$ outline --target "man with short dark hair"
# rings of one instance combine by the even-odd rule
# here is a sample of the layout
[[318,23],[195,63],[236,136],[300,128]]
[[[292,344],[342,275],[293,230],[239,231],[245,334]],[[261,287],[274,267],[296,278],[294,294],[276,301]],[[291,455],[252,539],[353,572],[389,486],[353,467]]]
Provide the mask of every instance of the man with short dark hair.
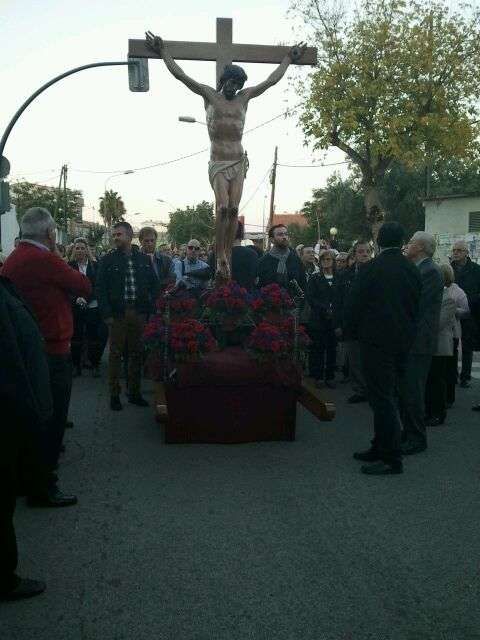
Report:
[[342,272],[338,279],[337,292],[337,306],[335,323],[337,338],[343,338],[346,353],[348,358],[349,370],[353,394],[347,401],[351,404],[367,402],[367,391],[361,363],[360,345],[357,336],[354,331],[344,326],[344,309],[347,303],[350,290],[353,284],[365,266],[372,259],[372,249],[368,240],[360,239],[353,244],[352,251],[356,261],[353,265]]
[[397,388],[405,368],[408,354],[415,339],[421,288],[421,279],[417,269],[402,255],[403,229],[397,222],[388,222],[380,228],[377,240],[381,253],[363,268],[353,284],[346,303],[345,314],[345,326],[350,332],[358,337],[362,363],[368,391],[368,399],[374,414],[374,436],[370,450],[354,453],[354,458],[372,464],[363,466],[361,472],[371,475],[388,475],[402,472],[401,430],[397,402]]
[[141,245],[141,251],[148,256],[151,261],[154,272],[159,281],[160,291],[165,291],[169,285],[175,283],[175,276],[172,259],[167,254],[163,253],[156,249],[158,235],[155,228],[146,226],[140,229],[138,237]]
[[122,221],[113,225],[112,236],[116,248],[101,259],[97,280],[97,294],[101,316],[109,327],[110,339],[109,369],[110,407],[117,412],[123,408],[120,399],[120,380],[122,356],[127,348],[128,358],[128,397],[130,403],[139,406],[148,406],[147,401],[142,397],[140,388],[143,351],[142,337],[145,320],[153,310],[159,289],[159,283],[152,266],[151,260],[136,247],[132,246],[133,230],[130,224]]
[[287,229],[282,223],[271,227],[268,234],[272,244],[271,249],[259,260],[258,267],[258,286],[263,287],[269,284],[276,283],[283,287],[288,288],[291,282],[295,281],[304,292],[306,287],[305,269],[296,252],[289,247],[289,238]]

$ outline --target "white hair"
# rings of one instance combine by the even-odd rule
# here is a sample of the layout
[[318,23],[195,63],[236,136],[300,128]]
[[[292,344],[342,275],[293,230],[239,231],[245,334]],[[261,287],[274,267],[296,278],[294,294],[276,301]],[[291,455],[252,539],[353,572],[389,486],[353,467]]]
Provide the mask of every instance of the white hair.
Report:
[[436,248],[436,241],[433,235],[423,231],[419,231],[414,234],[412,239],[417,242],[421,244],[424,252],[427,256],[431,257],[435,254]]
[[33,207],[28,209],[22,217],[20,224],[22,238],[37,239],[43,239],[48,235],[48,231],[56,227],[55,221],[48,210],[42,207]]
[[467,242],[464,240],[459,240],[455,242],[454,241],[453,248],[458,247],[468,252],[469,252],[469,248]]

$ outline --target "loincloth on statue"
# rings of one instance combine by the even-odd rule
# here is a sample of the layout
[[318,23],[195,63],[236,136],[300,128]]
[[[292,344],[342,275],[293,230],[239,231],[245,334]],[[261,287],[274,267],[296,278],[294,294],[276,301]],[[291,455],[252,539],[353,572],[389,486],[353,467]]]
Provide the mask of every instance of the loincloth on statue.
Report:
[[210,183],[213,189],[213,183],[216,176],[220,173],[229,181],[235,179],[242,171],[245,178],[246,176],[249,164],[246,152],[239,160],[227,161],[209,161],[208,170]]

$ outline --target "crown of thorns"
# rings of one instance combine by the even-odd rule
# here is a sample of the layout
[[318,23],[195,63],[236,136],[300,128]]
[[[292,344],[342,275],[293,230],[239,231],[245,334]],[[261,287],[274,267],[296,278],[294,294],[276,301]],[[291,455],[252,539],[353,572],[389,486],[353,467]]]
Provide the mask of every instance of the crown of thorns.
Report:
[[247,79],[247,75],[242,67],[237,65],[229,64],[225,65],[224,69],[219,81],[219,91],[223,86],[229,79],[233,79],[240,83],[243,86]]

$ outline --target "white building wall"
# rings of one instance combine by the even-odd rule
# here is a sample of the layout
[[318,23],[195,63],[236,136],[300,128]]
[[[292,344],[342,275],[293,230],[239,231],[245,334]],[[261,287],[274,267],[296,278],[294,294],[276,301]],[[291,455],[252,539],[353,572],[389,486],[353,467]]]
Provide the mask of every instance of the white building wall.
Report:
[[7,256],[14,248],[14,240],[19,234],[19,226],[17,221],[16,210],[13,205],[12,208],[6,213],[0,216],[1,230],[1,248],[3,253]]
[[425,215],[425,231],[436,237],[438,246],[436,258],[441,262],[447,261],[453,243],[458,240],[466,240],[469,246],[472,259],[478,262],[480,261],[480,235],[476,233],[469,233],[469,214],[476,211],[480,211],[480,197],[455,197],[453,198],[439,198],[435,200],[424,201]]

